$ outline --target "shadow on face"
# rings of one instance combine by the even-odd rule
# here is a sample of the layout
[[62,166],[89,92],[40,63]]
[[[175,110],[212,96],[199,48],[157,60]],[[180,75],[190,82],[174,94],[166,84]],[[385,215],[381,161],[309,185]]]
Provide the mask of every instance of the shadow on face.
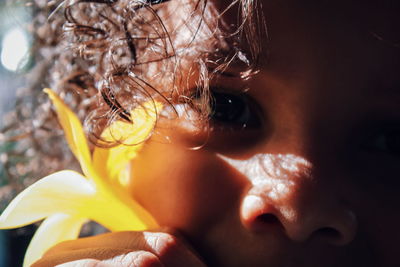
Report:
[[[241,72],[234,68],[226,70],[237,75],[222,75],[210,86],[213,99],[207,133],[203,133],[202,127],[187,130],[184,118],[162,122],[162,134],[171,137],[172,142],[161,142],[155,138],[149,141],[138,159],[133,162],[132,194],[151,212],[161,225],[178,228],[185,234],[210,265],[225,266],[398,266],[396,243],[400,240],[398,226],[400,222],[398,189],[400,125],[398,64],[400,54],[397,45],[397,4],[389,1],[367,3],[357,2],[346,3],[321,1],[263,1],[262,6],[268,29],[268,38],[261,40],[262,52],[258,66],[259,72],[250,79],[237,79]],[[192,150],[186,141],[196,139],[208,141],[200,149]]]

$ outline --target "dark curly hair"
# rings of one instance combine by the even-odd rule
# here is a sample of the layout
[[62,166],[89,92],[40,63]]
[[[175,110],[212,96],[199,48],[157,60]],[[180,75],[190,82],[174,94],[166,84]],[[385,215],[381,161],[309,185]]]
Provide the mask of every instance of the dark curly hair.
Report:
[[[14,184],[17,192],[36,178],[55,170],[76,165],[63,140],[61,131],[49,102],[42,92],[42,87],[52,87],[84,122],[85,128],[92,145],[107,145],[98,136],[104,127],[114,120],[130,120],[128,112],[148,99],[161,101],[173,108],[175,104],[186,103],[198,113],[204,122],[208,119],[210,96],[209,83],[217,73],[223,72],[232,61],[240,61],[245,64],[247,69],[256,70],[260,51],[259,38],[265,31],[264,22],[257,11],[261,3],[255,0],[216,1],[206,0],[74,0],[55,1],[35,0],[29,3],[34,13],[31,29],[36,44],[33,49],[36,65],[28,76],[28,86],[20,93],[16,110],[5,119],[6,126],[3,130],[3,141],[15,144],[6,165],[10,183]],[[236,13],[236,23],[229,23],[223,19],[225,13]],[[12,155],[22,156],[25,160],[13,165]]]

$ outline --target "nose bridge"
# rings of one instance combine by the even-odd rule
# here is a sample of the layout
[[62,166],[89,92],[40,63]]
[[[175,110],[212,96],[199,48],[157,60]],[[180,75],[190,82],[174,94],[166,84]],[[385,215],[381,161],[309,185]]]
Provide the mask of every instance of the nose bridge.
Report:
[[312,173],[313,165],[304,158],[291,154],[258,154],[246,160],[225,159],[236,168],[250,181],[250,186],[244,195],[241,208],[241,218],[245,226],[251,229],[254,224],[260,225],[259,220],[267,215],[272,216],[284,227],[287,236],[291,239],[297,241],[304,241],[314,237],[324,238],[333,244],[346,244],[353,239],[356,229],[356,219],[354,213],[341,202],[341,197],[336,189],[325,183],[321,183],[322,178],[313,177]]
[[[262,202],[274,210],[275,215],[281,217],[281,221],[294,221],[299,217],[298,213],[303,209],[305,200],[308,199],[307,202],[312,202],[310,193],[315,193],[310,190],[313,182],[310,174],[312,165],[306,160],[298,156],[291,154],[264,154],[260,153],[246,160],[236,160],[228,158],[224,158],[249,180],[251,185],[246,193],[245,206],[251,202],[260,204]],[[250,211],[244,211],[245,213]]]
[[295,194],[299,184],[303,184],[304,186],[313,182],[310,174],[311,172],[311,163],[301,157],[291,154],[279,154],[275,155],[271,154],[262,154],[260,153],[246,160],[237,160],[224,157],[225,160],[232,165],[250,181],[251,187],[248,192],[248,194],[256,195],[261,197],[279,201],[279,199],[285,198],[289,195]]

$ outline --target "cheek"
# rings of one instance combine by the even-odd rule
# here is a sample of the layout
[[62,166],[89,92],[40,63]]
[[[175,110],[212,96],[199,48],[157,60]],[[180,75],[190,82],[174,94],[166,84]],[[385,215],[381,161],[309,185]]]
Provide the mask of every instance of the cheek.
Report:
[[361,217],[362,223],[360,221],[360,232],[362,237],[368,238],[367,243],[373,248],[377,258],[381,261],[380,266],[399,266],[398,247],[400,240],[400,214],[399,210],[400,196],[399,192],[392,192],[384,186],[375,185],[373,189],[366,191],[363,196],[359,198],[363,200],[362,202],[358,203]]
[[242,190],[245,186],[245,182],[238,174],[214,154],[206,151],[193,151],[177,145],[163,144],[155,142],[149,142],[141,152],[139,157],[134,161],[130,188],[133,196],[141,204],[153,215],[160,225],[176,228],[190,232],[195,229],[199,230],[213,224],[233,209],[239,209],[239,202]]

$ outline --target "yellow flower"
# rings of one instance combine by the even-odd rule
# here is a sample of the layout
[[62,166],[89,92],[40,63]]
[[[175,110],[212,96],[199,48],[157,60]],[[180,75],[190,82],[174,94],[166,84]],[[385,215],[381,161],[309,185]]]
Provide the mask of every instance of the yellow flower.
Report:
[[34,236],[25,255],[24,266],[29,266],[41,257],[46,250],[58,243],[63,241],[77,238],[83,224],[89,220],[95,221],[112,231],[141,230],[157,226],[156,222],[148,212],[130,197],[124,188],[130,160],[135,157],[141,146],[138,142],[142,141],[149,135],[155,124],[157,113],[162,107],[160,103],[150,101],[131,112],[132,123],[117,121],[110,125],[102,134],[102,138],[106,140],[118,140],[125,137],[123,144],[108,148],[96,147],[91,156],[81,123],[76,116],[54,92],[49,89],[44,89],[52,101],[57,111],[59,120],[64,131],[66,139],[71,150],[80,163],[84,176],[76,172],[68,170],[57,172],[41,179],[23,191],[14,199],[0,216],[0,229],[6,229],[20,227],[44,219]]

